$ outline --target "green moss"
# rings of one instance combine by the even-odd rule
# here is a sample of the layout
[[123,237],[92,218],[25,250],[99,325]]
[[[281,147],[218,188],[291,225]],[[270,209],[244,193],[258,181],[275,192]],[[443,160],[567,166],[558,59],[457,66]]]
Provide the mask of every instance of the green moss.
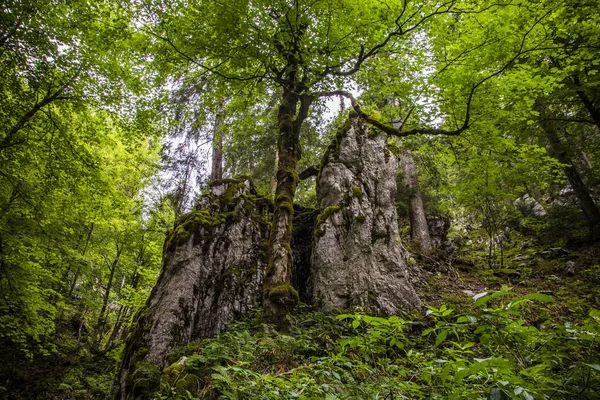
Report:
[[401,152],[400,148],[394,143],[393,138],[388,138],[386,149],[388,151],[392,154],[397,157],[399,157]]
[[293,208],[293,204],[289,201],[285,201],[278,204],[278,206],[279,208],[284,209],[290,214],[288,215],[293,215],[294,211]]
[[297,291],[288,283],[284,283],[275,287],[269,291],[268,296],[270,300],[276,303],[281,304],[296,304],[299,300],[299,296]]
[[372,127],[369,129],[368,136],[371,140],[372,139],[377,137],[381,132],[380,130],[373,127]]
[[150,362],[143,361],[136,363],[134,372],[131,377],[132,385],[132,389],[134,396],[141,398],[151,398],[151,394],[159,390],[160,388],[160,380],[161,374],[158,366]]
[[228,186],[226,191],[223,195],[219,197],[219,202],[221,206],[221,209],[225,209],[225,207],[233,203],[236,193],[245,186],[245,179],[232,179],[228,182]]
[[365,221],[365,216],[361,215],[357,216],[356,215],[355,219],[357,222],[362,223]]
[[352,196],[356,198],[362,199],[363,194],[362,190],[358,187],[356,186],[352,186]]
[[168,384],[171,388],[175,388],[177,394],[176,399],[185,398],[183,396],[186,392],[195,393],[199,390],[199,377],[189,371],[189,370],[183,362],[179,361],[166,368],[163,372],[163,376],[161,382],[163,384]]
[[385,146],[384,152],[385,162],[388,163],[392,155],[392,153],[387,146],[386,148]]
[[165,247],[167,250],[171,250],[175,247],[183,244],[190,238],[191,234],[201,226],[207,227],[219,225],[226,222],[231,221],[237,217],[237,212],[234,211],[212,215],[207,209],[202,209],[198,210],[195,210],[185,215],[179,220],[177,225],[168,235],[165,243]]
[[256,196],[249,194],[250,195],[246,195],[242,196],[242,197],[244,201],[244,208],[249,212],[250,212],[255,209],[256,205],[257,196]]
[[168,383],[173,386],[175,385],[176,381],[180,378],[182,374],[186,373],[187,369],[184,364],[179,361],[174,363],[165,369],[163,373],[162,381]]
[[335,205],[337,206],[330,206],[323,210],[323,212],[318,215],[316,220],[314,234],[315,236],[319,237],[323,236],[325,232],[320,229],[321,225],[326,222],[329,217],[340,210],[341,208],[342,207]]
[[283,168],[278,172],[284,172],[288,174],[291,177],[294,184],[297,184],[299,178],[297,170],[294,168]]

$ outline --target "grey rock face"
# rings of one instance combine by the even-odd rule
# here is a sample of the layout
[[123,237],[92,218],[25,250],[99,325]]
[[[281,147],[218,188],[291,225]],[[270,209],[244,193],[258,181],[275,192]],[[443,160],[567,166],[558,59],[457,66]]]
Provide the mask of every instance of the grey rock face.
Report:
[[210,186],[209,192],[200,199],[195,210],[184,216],[165,242],[162,271],[145,307],[137,318],[137,325],[127,341],[120,380],[120,395],[122,399],[143,398],[139,391],[155,384],[156,371],[161,371],[166,365],[166,357],[176,347],[199,338],[212,337],[224,330],[226,324],[259,304],[262,297],[262,284],[266,263],[264,243],[268,238],[268,203],[258,196],[251,182],[242,180],[223,180]]
[[355,117],[337,133],[337,143],[329,148],[317,184],[317,198],[321,213],[317,218],[313,243],[311,280],[315,305],[325,311],[361,306],[370,312],[385,315],[395,314],[398,309],[409,309],[420,306],[420,301],[409,280],[409,276],[404,258],[404,250],[399,242],[394,197],[396,190],[396,173],[398,165],[396,157],[386,149],[387,137],[384,133],[369,137],[367,127]]

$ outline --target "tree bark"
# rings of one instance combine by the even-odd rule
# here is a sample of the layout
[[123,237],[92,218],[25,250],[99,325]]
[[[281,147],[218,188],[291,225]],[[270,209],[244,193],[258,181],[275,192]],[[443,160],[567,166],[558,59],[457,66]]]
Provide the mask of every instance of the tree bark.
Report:
[[219,110],[215,116],[215,122],[212,145],[212,158],[211,173],[210,180],[213,181],[218,180],[223,178],[223,136],[221,127],[222,115],[222,110]]
[[404,179],[405,183],[410,190],[409,206],[409,210],[411,233],[411,238],[417,245],[421,252],[428,253],[432,251],[433,247],[432,241],[430,235],[422,198],[422,194],[420,190],[415,165],[410,151],[404,150],[401,154],[400,159],[404,174]]
[[297,168],[301,156],[300,135],[300,128],[307,116],[309,108],[312,102],[312,97],[302,93],[304,88],[302,83],[296,80],[296,70],[292,69],[287,75],[288,81],[295,83],[285,87],[278,112],[278,138],[277,147],[279,156],[276,177],[277,182],[269,245],[269,256],[267,270],[265,274],[263,304],[264,318],[266,322],[274,324],[281,330],[285,330],[287,326],[286,315],[298,303],[298,294],[291,284],[291,275],[293,260],[291,247],[292,231],[292,223],[294,214],[293,201],[299,178]]
[[600,225],[600,212],[598,208],[591,197],[589,192],[561,142],[559,136],[559,130],[551,120],[553,118],[552,113],[546,105],[541,100],[536,99],[535,106],[540,114],[540,124],[545,133],[551,149],[552,155],[563,164],[565,164],[564,171],[569,183],[573,190],[579,202],[580,207],[583,212],[590,227],[590,231],[593,232],[596,226]]

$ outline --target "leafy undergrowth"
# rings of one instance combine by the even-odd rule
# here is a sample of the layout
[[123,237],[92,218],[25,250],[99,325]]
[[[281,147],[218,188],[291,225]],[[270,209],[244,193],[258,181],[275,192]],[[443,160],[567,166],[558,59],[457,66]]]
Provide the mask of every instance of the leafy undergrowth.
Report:
[[258,323],[259,317],[235,323],[228,331],[217,338],[191,344],[174,353],[171,366],[165,371],[161,392],[154,397],[160,399],[431,399],[594,399],[600,397],[600,359],[599,355],[600,311],[590,307],[585,317],[575,321],[540,320],[539,315],[554,315],[555,300],[552,296],[540,293],[520,294],[505,286],[500,290],[478,293],[462,305],[429,307],[426,315],[401,318],[397,316],[383,318],[366,315],[360,311],[334,316],[303,310],[291,317],[291,335],[280,334]]

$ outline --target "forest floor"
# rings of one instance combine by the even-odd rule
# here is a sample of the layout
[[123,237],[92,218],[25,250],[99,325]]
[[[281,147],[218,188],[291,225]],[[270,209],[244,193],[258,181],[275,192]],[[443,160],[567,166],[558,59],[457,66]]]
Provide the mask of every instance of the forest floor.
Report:
[[[533,247],[508,249],[512,256],[501,268],[489,268],[483,263],[477,265],[475,259],[482,256],[482,249],[468,252],[468,259],[457,259],[452,262],[446,273],[423,271],[424,284],[418,285],[418,290],[424,304],[438,307],[443,304],[451,304],[468,310],[473,304],[473,296],[488,290],[500,290],[508,285],[517,294],[539,293],[551,295],[556,300],[550,308],[554,318],[561,321],[584,316],[590,306],[600,307],[600,243],[591,244],[579,243],[573,246],[555,247]],[[570,271],[568,265],[573,265]]]

